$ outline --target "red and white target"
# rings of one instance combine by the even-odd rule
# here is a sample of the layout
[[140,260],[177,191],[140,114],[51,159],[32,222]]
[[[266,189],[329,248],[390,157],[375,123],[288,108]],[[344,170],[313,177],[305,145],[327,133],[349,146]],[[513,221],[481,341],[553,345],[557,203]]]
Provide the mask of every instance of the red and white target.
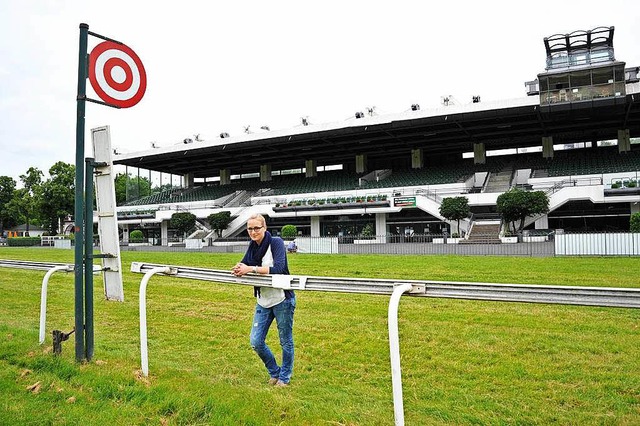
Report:
[[109,41],[105,41],[99,44],[91,51],[89,62],[89,79],[96,94],[106,103],[123,108],[133,107],[142,99],[146,90],[146,75],[144,67],[140,59],[132,49],[125,45]]

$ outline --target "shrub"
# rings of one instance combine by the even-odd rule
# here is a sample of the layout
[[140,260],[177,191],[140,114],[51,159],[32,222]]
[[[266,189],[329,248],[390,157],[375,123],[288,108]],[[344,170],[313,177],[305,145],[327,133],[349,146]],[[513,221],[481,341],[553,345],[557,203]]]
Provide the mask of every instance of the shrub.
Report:
[[631,215],[630,220],[630,231],[633,232],[640,232],[640,212]]
[[8,239],[8,246],[15,247],[22,247],[39,246],[41,243],[41,237],[14,237]]
[[142,242],[144,238],[144,235],[142,231],[140,230],[134,230],[130,232],[129,238],[130,242]]
[[295,225],[287,224],[289,225],[284,225],[281,230],[281,234],[282,238],[287,239],[292,239],[296,237],[298,233],[297,228]]
[[361,232],[361,235],[365,237],[370,237],[374,235],[374,229],[372,225],[373,224],[366,224],[363,228]]

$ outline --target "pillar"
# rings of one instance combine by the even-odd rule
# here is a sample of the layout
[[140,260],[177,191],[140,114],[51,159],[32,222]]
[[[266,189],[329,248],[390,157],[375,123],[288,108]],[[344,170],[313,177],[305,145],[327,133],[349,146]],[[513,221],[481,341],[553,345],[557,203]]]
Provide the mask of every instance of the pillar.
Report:
[[365,173],[367,170],[367,155],[365,154],[359,154],[357,155],[356,156],[356,173],[361,174],[361,173]]
[[193,188],[194,186],[194,173],[188,173],[184,175],[183,176],[183,187],[186,188]]
[[123,243],[127,243],[128,245],[129,239],[129,229],[128,225],[123,225],[123,235],[122,239]]
[[387,213],[376,213],[375,220],[376,218],[376,239],[378,243],[387,243],[387,231],[386,227]]
[[311,237],[320,237],[320,217],[318,216],[312,216],[310,219],[310,227]]
[[272,180],[272,169],[270,164],[262,164],[264,165],[260,165],[260,181],[263,182],[268,182]]
[[230,170],[227,168],[225,168],[220,170],[220,185],[225,185],[230,184],[231,179],[230,176]]
[[168,246],[168,221],[166,220],[162,220],[161,225],[161,245],[164,246]]
[[486,153],[485,144],[483,143],[474,143],[473,147],[474,153],[474,164],[485,164],[486,162]]
[[620,153],[623,152],[627,152],[631,150],[630,143],[630,130],[628,129],[621,129],[623,130],[618,130],[618,150]]
[[317,164],[316,160],[305,160],[305,177],[316,177],[317,175]]
[[552,159],[554,156],[553,141],[553,137],[551,136],[544,136],[546,137],[542,137],[542,146],[543,158],[548,159]]
[[424,166],[423,159],[423,150],[418,148],[419,149],[412,149],[411,152],[411,160],[412,168],[415,169],[420,169]]

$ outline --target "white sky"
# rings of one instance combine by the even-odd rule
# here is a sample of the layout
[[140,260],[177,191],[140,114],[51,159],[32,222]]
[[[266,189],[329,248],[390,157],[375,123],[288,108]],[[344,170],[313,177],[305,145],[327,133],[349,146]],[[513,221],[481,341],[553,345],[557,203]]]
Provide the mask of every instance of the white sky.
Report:
[[[614,43],[616,58],[632,66],[640,65],[640,7],[637,2],[612,0],[570,2],[541,0],[534,2],[504,1],[363,1],[359,0],[255,1],[206,1],[0,0],[0,174],[16,178],[33,165],[46,172],[57,160],[75,164],[76,103],[79,23],[88,23],[91,31],[124,42],[138,54],[146,69],[148,80],[146,95],[138,105],[122,110],[86,103],[86,154],[91,155],[89,129],[109,124],[113,146],[123,151],[149,150],[152,140],[161,146],[176,144],[196,134],[208,141],[224,131],[238,136],[248,124],[255,131],[267,124],[272,130],[296,127],[305,115],[312,124],[343,121],[373,105],[379,114],[403,112],[416,102],[424,109],[438,107],[441,95],[452,95],[461,103],[470,102],[473,95],[480,95],[483,102],[527,96],[524,84],[545,69],[544,36],[615,25]],[[89,36],[89,51],[102,40]],[[87,82],[88,96],[97,98]]]

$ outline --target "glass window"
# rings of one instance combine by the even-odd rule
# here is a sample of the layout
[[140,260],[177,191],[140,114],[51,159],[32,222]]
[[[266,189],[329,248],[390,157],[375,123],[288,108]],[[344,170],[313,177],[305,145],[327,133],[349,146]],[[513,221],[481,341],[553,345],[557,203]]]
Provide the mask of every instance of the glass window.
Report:
[[559,74],[561,75],[549,76],[549,90],[555,90],[566,89],[570,87],[569,82],[569,74]]
[[609,81],[613,79],[613,68],[600,68],[592,70],[593,82],[594,85],[605,84],[609,84]]
[[583,72],[578,72],[570,74],[570,82],[572,88],[590,86],[591,84],[591,73],[588,71],[581,71]]

